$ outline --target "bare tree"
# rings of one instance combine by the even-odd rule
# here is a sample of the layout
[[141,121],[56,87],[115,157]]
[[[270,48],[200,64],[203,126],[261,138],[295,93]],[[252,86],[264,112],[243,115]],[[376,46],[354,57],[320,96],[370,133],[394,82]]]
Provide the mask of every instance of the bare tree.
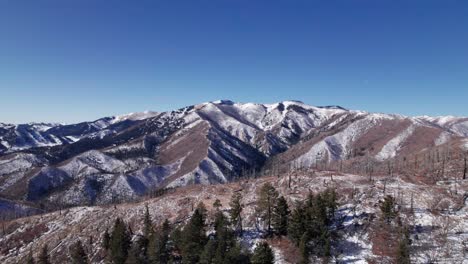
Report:
[[467,173],[468,171],[467,160],[468,154],[468,150],[466,153],[465,151],[464,160],[464,165],[463,180],[467,179],[466,178]]

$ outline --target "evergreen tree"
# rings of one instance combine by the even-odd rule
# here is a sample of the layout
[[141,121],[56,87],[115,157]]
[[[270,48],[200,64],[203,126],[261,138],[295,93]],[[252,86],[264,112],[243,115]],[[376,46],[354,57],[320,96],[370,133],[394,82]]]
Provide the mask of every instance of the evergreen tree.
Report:
[[69,249],[70,253],[71,262],[74,264],[84,264],[88,263],[88,259],[85,251],[80,240],[79,240],[73,244]]
[[151,217],[149,213],[149,209],[147,203],[145,206],[145,210],[144,223],[143,235],[146,239],[150,239],[149,238],[153,230],[152,228],[152,224]]
[[300,258],[299,264],[308,264],[309,262],[309,254],[308,243],[309,239],[307,233],[303,234],[300,240],[299,246]]
[[400,264],[411,264],[410,251],[410,247],[411,241],[409,235],[409,231],[407,227],[403,228],[402,236],[398,244],[397,253],[397,263]]
[[49,264],[51,263],[49,259],[48,246],[46,245],[44,245],[41,249],[40,253],[38,257],[37,264]]
[[128,252],[128,256],[126,259],[125,263],[128,264],[142,264],[146,263],[145,250],[144,251],[145,244],[146,242],[144,237],[139,237],[131,246],[129,251]]
[[322,194],[327,210],[328,216],[328,220],[331,220],[334,216],[336,210],[338,206],[337,204],[337,200],[336,193],[335,189],[328,189]]
[[27,256],[25,262],[27,264],[34,264],[35,262],[32,251],[31,249]]
[[238,232],[242,233],[242,218],[241,214],[243,209],[243,206],[241,202],[242,201],[242,197],[241,193],[237,192],[235,193],[234,193],[229,204],[231,208],[229,212],[230,214],[230,218],[231,222],[234,226],[235,231],[240,231]]
[[268,244],[267,242],[260,242],[262,243],[258,244],[254,251],[251,261],[252,264],[273,264],[274,262],[274,255],[272,250]]
[[259,215],[267,227],[268,234],[271,234],[272,228],[271,229],[272,223],[273,209],[277,201],[278,197],[278,193],[274,187],[269,183],[265,183],[260,190],[259,197],[258,197],[256,210]]
[[216,211],[219,211],[222,206],[221,201],[218,199],[217,198],[213,204],[213,208],[214,207]]
[[273,214],[272,221],[273,228],[278,235],[287,235],[288,227],[288,219],[290,211],[286,200],[282,195],[277,201],[277,202],[273,210]]
[[154,264],[161,264],[169,262],[170,257],[169,238],[171,230],[169,221],[166,219],[163,223],[159,230],[158,234],[153,234],[150,240],[148,255],[149,255],[149,263]]
[[187,264],[198,263],[199,259],[204,247],[207,240],[205,229],[205,220],[206,210],[202,203],[197,207],[188,224],[184,228],[182,236],[182,243],[181,247],[182,259],[182,263]]
[[384,200],[380,206],[380,207],[382,214],[382,219],[389,223],[397,216],[397,212],[395,208],[396,203],[393,197],[389,195],[385,196]]
[[110,255],[113,263],[118,264],[123,264],[127,258],[129,249],[131,245],[131,237],[130,232],[125,223],[119,218],[117,218],[114,224],[114,228],[110,237],[110,242],[109,246],[110,250]]
[[291,216],[288,222],[288,235],[291,240],[298,246],[305,231],[305,213],[304,206],[300,203],[298,203],[292,212]]
[[110,246],[110,236],[108,230],[107,228],[103,235],[102,242],[102,247],[106,250],[108,250]]

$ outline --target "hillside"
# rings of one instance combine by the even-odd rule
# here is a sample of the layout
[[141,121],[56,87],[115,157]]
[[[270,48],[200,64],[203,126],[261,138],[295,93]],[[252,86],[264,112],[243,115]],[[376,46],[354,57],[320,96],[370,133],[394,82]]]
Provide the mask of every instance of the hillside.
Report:
[[[11,201],[27,202],[45,210],[52,210],[66,206],[106,204],[122,201],[133,201],[162,189],[183,186],[194,183],[207,184],[226,183],[248,175],[286,173],[291,168],[313,168],[335,166],[341,161],[349,165],[341,170],[366,175],[364,170],[355,170],[372,161],[376,170],[387,166],[387,162],[419,157],[449,145],[450,151],[462,154],[468,132],[468,119],[453,117],[409,117],[350,110],[335,106],[321,107],[310,106],[297,101],[286,101],[274,104],[235,103],[226,99],[187,107],[178,110],[161,113],[148,112],[103,118],[95,121],[69,125],[51,124],[0,125],[0,196]],[[457,161],[462,163],[462,158],[457,156]]]
[[[102,247],[102,235],[105,230],[110,230],[116,217],[120,217],[132,227],[134,240],[142,231],[145,208],[147,204],[152,219],[155,225],[160,225],[164,219],[169,219],[172,225],[176,226],[185,223],[198,203],[202,202],[207,207],[210,220],[214,210],[212,206],[216,198],[222,203],[221,210],[227,213],[229,208],[229,201],[234,193],[242,193],[244,206],[243,217],[244,233],[239,239],[246,248],[251,248],[265,236],[265,229],[255,212],[256,201],[260,187],[268,181],[287,199],[291,209],[297,201],[304,200],[309,192],[317,193],[328,188],[334,188],[338,195],[338,205],[331,229],[337,235],[331,246],[333,259],[345,263],[392,263],[395,254],[391,246],[392,241],[382,230],[381,214],[379,206],[385,195],[392,195],[397,201],[399,214],[402,222],[410,227],[411,247],[411,257],[414,263],[462,263],[466,260],[468,233],[468,209],[466,200],[468,187],[468,181],[440,181],[435,184],[426,184],[423,178],[409,178],[402,176],[376,176],[371,180],[366,176],[328,172],[319,172],[309,171],[296,171],[280,177],[264,177],[257,179],[247,179],[227,184],[205,185],[192,185],[172,190],[161,196],[141,202],[105,206],[77,207],[46,214],[22,218],[2,224],[2,235],[0,239],[0,262],[5,263],[17,263],[25,259],[26,255],[32,251],[36,255],[41,247],[47,242],[53,263],[65,263],[69,255],[68,247],[75,241],[81,240],[92,263],[103,263],[105,254]],[[274,249],[276,263],[294,263],[298,260],[297,251],[285,237],[266,239]]]

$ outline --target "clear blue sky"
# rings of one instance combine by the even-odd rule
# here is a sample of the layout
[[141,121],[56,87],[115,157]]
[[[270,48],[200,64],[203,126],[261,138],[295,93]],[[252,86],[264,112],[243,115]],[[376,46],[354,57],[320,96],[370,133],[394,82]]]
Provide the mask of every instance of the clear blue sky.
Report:
[[348,108],[379,112],[388,112],[412,115],[468,115],[468,0],[322,0],[286,0],[282,1],[228,0],[152,1],[86,0],[0,0],[0,122],[56,121],[69,122],[94,119],[104,116],[147,110],[160,111],[217,99],[230,99],[235,101],[267,103],[295,98],[311,105],[341,105]]

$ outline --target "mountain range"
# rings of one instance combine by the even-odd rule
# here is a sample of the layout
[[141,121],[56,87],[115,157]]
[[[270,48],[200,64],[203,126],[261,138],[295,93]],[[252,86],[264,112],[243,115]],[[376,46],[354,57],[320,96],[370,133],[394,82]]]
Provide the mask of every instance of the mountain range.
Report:
[[190,106],[167,112],[146,112],[103,118],[94,121],[66,125],[62,124],[34,123],[16,125],[0,123],[0,194],[4,203],[40,204],[45,207],[57,204],[72,206],[77,205],[102,204],[135,199],[159,190],[194,184],[213,184],[230,182],[244,176],[287,169],[292,166],[296,168],[312,168],[321,164],[329,164],[367,159],[377,164],[400,158],[412,157],[432,148],[449,144],[463,149],[468,146],[468,118],[447,116],[441,117],[415,117],[350,110],[337,106],[318,107],[307,105],[299,101],[285,101],[273,104],[237,103],[227,100],[220,100]]

